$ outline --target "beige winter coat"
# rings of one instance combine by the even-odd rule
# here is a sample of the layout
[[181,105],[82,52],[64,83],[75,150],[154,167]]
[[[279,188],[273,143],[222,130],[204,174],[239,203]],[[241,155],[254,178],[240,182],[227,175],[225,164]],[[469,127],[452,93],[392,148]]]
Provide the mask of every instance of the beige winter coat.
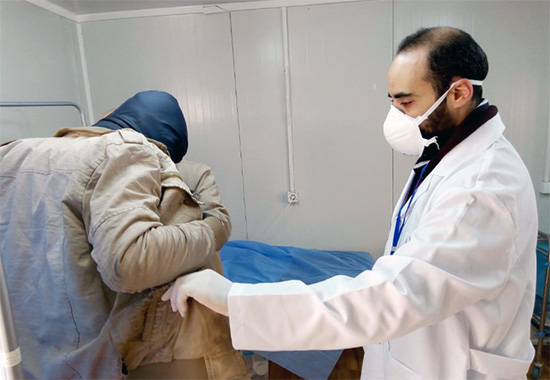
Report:
[[225,241],[216,242],[211,228],[201,221],[204,213],[220,219],[229,238],[231,226],[227,212],[221,203],[214,180],[207,166],[185,162],[180,165],[187,184],[168,156],[165,147],[132,130],[113,131],[96,127],[59,130],[53,138],[18,140],[0,147],[0,244],[24,366],[29,375],[38,378],[123,378],[126,371],[145,364],[204,357],[210,378],[239,378],[247,374],[242,357],[232,349],[226,319],[192,301],[185,320],[160,298],[171,282],[181,274],[208,267],[221,271],[221,263],[216,251]]

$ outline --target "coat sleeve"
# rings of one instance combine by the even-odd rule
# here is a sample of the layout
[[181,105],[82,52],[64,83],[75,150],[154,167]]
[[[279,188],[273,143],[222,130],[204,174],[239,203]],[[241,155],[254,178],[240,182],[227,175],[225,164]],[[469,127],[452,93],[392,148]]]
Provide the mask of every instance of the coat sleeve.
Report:
[[170,282],[180,275],[199,268],[214,252],[214,237],[211,229],[203,221],[196,221],[174,225],[163,225],[160,220],[159,205],[162,194],[161,181],[161,165],[156,151],[152,146],[145,144],[122,143],[109,145],[106,149],[106,157],[99,165],[87,186],[90,187],[88,240],[92,247],[92,256],[104,281],[113,291],[133,293]]
[[337,276],[322,282],[308,286],[298,281],[293,281],[271,284],[234,284],[229,295],[229,313],[233,344],[236,349],[267,350],[302,350],[339,349],[377,343],[397,338],[414,330],[440,321],[479,301],[497,296],[508,280],[517,257],[513,247],[514,224],[509,212],[495,195],[488,192],[477,191],[465,193],[446,194],[435,207],[438,211],[425,215],[408,242],[402,245],[393,255],[380,258],[372,269],[355,277]]
[[228,211],[222,203],[216,180],[210,168],[204,164],[183,160],[178,166],[181,172],[185,182],[190,188],[200,203],[201,210],[204,218],[211,216],[217,218],[222,223],[224,236],[217,244],[221,248],[229,239],[232,228],[230,217]]

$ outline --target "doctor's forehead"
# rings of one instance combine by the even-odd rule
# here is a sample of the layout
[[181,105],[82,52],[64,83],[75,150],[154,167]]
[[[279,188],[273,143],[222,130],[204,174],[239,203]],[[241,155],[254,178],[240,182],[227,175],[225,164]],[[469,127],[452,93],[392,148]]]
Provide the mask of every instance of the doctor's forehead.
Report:
[[388,92],[391,97],[401,97],[414,94],[425,91],[427,87],[431,88],[431,84],[427,81],[427,77],[426,73],[427,67],[426,53],[420,49],[416,49],[410,51],[402,52],[395,57],[388,71],[387,80],[388,78]]

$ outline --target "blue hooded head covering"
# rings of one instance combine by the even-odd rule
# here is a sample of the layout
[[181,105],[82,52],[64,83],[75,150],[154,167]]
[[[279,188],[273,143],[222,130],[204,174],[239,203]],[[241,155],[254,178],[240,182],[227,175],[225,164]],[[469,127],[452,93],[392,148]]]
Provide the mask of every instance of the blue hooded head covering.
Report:
[[115,130],[126,128],[130,128],[141,133],[148,138],[155,140],[164,144],[167,148],[173,161],[176,163],[180,162],[186,153],[188,148],[188,136],[186,124],[182,111],[176,99],[168,93],[160,91],[144,91],[138,93],[126,101],[111,113],[93,125]]

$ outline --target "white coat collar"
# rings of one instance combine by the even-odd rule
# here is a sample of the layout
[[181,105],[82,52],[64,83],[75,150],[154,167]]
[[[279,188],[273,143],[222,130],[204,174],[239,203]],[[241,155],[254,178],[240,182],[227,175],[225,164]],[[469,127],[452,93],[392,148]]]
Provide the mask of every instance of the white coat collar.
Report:
[[[496,141],[502,135],[505,128],[498,112],[494,117],[481,126],[469,136],[446,154],[438,164],[418,187],[415,197],[412,202],[411,207],[418,200],[420,196],[430,188],[430,183],[434,175],[442,177],[447,175],[466,158],[476,153],[486,149]],[[393,214],[392,220],[395,219],[397,210],[404,200],[414,177],[414,171],[411,171],[407,184],[403,190]]]
[[467,158],[478,152],[483,151],[496,142],[497,138],[502,137],[505,127],[498,112],[496,115],[480,127],[443,157],[441,161],[433,170],[429,175],[445,176],[449,173],[466,158]]

